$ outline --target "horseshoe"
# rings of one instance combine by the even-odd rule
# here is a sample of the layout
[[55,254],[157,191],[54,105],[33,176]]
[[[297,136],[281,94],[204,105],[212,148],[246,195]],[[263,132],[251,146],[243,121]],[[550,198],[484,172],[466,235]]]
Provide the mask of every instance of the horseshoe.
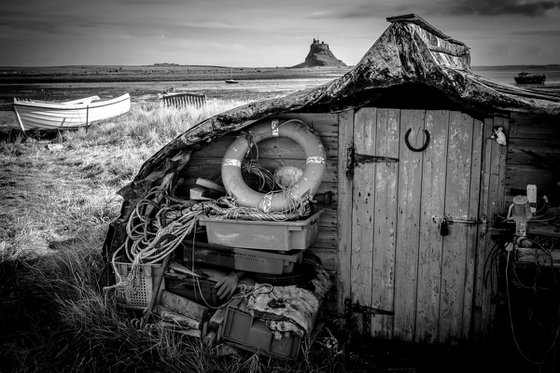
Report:
[[421,152],[425,150],[428,146],[430,141],[430,135],[428,131],[429,130],[424,130],[424,131],[426,138],[424,145],[419,148],[416,148],[411,145],[409,141],[409,136],[412,130],[410,127],[405,134],[405,143],[409,150],[413,151],[414,152]]

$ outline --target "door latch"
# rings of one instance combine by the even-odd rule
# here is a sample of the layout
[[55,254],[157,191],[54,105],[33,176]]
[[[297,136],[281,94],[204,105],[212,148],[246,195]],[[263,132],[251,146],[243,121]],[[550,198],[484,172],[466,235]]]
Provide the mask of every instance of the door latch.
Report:
[[486,215],[482,214],[480,219],[471,218],[469,219],[457,218],[450,216],[440,216],[436,215],[432,216],[432,221],[440,226],[440,233],[443,237],[449,234],[448,227],[449,225],[458,224],[481,225],[481,232],[486,234],[487,228],[487,223],[488,223]]

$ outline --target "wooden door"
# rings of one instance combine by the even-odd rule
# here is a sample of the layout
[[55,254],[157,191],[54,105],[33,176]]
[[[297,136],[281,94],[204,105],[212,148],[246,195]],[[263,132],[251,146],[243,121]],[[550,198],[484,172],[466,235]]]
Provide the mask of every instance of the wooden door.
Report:
[[[350,258],[341,260],[341,284],[357,310],[362,310],[361,328],[369,329],[373,336],[414,341],[438,342],[466,339],[471,331],[478,226],[482,155],[482,123],[463,113],[443,110],[410,110],[363,108],[354,113],[353,128],[354,163],[350,182],[352,190],[351,224],[348,232],[351,237]],[[465,222],[450,223],[447,235],[441,235],[439,221],[444,217]],[[429,135],[429,144],[425,150],[416,152],[427,140]],[[405,141],[406,134],[410,129],[408,146]]]

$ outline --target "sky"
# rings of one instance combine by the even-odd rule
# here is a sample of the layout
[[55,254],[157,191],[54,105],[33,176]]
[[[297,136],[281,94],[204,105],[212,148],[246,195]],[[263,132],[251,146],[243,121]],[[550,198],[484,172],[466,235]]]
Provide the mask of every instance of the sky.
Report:
[[355,65],[389,25],[385,18],[413,12],[453,38],[465,42],[471,49],[471,61],[474,66],[495,65],[560,64],[560,0],[338,0],[21,0],[0,2],[0,66],[93,65],[147,65],[164,62],[185,65],[213,65],[243,67],[261,67],[290,66],[303,62],[314,37],[328,44],[335,56],[349,65]]

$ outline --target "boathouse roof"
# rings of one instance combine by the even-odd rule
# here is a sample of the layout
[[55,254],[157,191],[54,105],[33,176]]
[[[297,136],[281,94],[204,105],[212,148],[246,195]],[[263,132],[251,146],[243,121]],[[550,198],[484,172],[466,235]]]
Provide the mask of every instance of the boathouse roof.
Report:
[[143,165],[135,180],[159,178],[171,167],[181,166],[169,160],[175,156],[197,147],[226,133],[243,128],[263,118],[281,113],[294,112],[336,112],[368,105],[387,107],[430,109],[444,108],[461,110],[483,118],[485,114],[495,114],[513,112],[560,117],[560,96],[535,89],[527,89],[491,81],[474,73],[470,66],[470,49],[463,42],[453,39],[414,14],[386,18],[389,26],[362,58],[356,66],[343,76],[320,86],[292,93],[282,97],[263,100],[238,107],[209,118],[190,129],[169,143]]

